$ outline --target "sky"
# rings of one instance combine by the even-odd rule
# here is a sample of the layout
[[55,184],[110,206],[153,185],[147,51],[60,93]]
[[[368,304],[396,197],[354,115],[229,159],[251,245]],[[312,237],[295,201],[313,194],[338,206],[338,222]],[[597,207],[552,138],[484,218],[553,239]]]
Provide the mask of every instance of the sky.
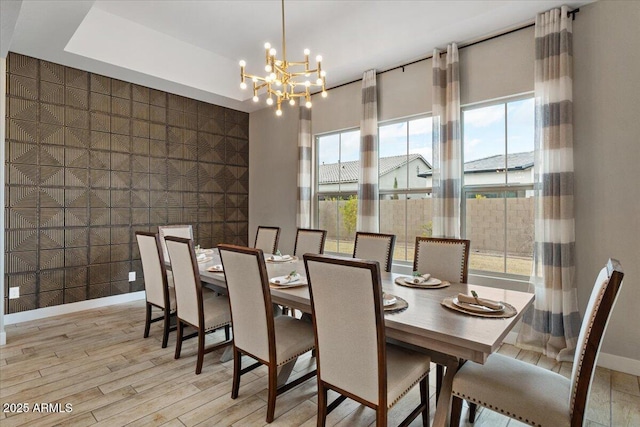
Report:
[[[496,105],[463,110],[463,141],[465,162],[505,153],[505,104]],[[381,157],[419,153],[430,163],[432,162],[431,142],[432,138],[431,128],[432,122],[430,116],[397,123],[379,125],[379,148]],[[506,110],[508,153],[534,151],[534,102],[533,97],[507,103]],[[359,130],[355,130],[321,137],[318,152],[319,163],[333,163],[359,160]]]

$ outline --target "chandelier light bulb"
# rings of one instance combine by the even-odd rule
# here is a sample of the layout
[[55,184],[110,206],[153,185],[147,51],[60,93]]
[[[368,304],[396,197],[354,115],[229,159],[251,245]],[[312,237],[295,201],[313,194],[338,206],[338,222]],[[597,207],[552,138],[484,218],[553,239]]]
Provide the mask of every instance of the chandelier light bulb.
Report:
[[276,80],[276,86],[280,87],[281,85],[282,87],[282,82],[280,80]]
[[282,61],[280,60],[276,60],[275,63],[277,66],[281,66],[282,65]]
[[275,80],[277,76],[276,75],[276,74],[272,72],[269,76],[270,80]]
[[240,60],[239,63],[240,67],[245,67],[246,65],[246,61],[244,60]]
[[269,42],[267,42],[264,44],[264,48],[268,50],[269,48],[270,50],[271,46]]
[[276,111],[276,115],[278,116],[282,116],[282,111],[283,110],[279,109]]
[[259,102],[259,97],[256,95],[252,98],[254,103],[255,101],[256,103]]
[[311,84],[309,80],[308,80],[304,82],[305,87],[310,87]]
[[245,89],[247,88],[247,84],[245,82],[241,82],[240,87],[240,88],[244,90]]
[[253,77],[252,80],[253,83],[257,83],[258,81],[257,77]]
[[310,50],[308,49],[304,49],[304,55],[308,55],[310,54]]
[[295,101],[292,97],[292,99],[290,99],[289,103],[291,106],[295,106]]
[[322,76],[320,77],[325,77],[326,75],[326,71],[322,70],[320,74]]
[[323,61],[322,60],[322,56],[321,55],[317,55],[316,57],[316,61],[319,62]]
[[326,98],[328,95],[326,91],[322,91],[321,96],[324,98]]
[[267,105],[273,105],[273,100],[270,96],[266,101]]
[[306,107],[306,108],[310,109],[312,106],[312,105],[311,101],[307,101],[305,105]]
[[322,79],[320,78],[319,77],[316,81],[316,85],[322,85]]
[[270,64],[265,65],[265,68],[264,68],[267,73],[268,71],[268,73],[272,71],[272,68]]
[[271,48],[269,51],[269,53],[271,56],[275,56],[277,52],[275,48]]

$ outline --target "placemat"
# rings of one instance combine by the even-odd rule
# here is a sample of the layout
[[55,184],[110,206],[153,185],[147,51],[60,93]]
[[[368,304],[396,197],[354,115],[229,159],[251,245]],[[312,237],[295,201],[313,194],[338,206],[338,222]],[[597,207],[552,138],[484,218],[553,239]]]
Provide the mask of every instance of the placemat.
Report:
[[407,309],[408,307],[408,302],[402,298],[396,295],[394,295],[397,301],[392,305],[385,307],[384,308],[384,313],[387,314],[393,314],[398,313]]
[[427,286],[419,284],[410,284],[405,282],[403,277],[398,277],[395,279],[395,283],[401,286],[410,287],[410,288],[427,289],[437,289],[444,288],[450,286],[450,282],[446,281],[442,281],[441,284],[437,285],[429,285]]
[[444,299],[441,303],[444,306],[450,309],[473,316],[491,318],[509,318],[514,316],[517,314],[517,310],[511,305],[505,302],[500,301],[506,307],[502,312],[486,313],[479,313],[467,310],[453,304],[453,300],[457,296],[453,296]]

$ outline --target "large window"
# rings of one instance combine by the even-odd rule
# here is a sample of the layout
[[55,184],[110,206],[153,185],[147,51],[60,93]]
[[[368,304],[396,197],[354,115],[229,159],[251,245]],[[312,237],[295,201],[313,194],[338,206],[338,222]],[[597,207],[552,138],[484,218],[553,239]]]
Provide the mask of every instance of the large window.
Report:
[[318,227],[327,230],[327,237],[325,247],[325,251],[352,255],[353,251],[357,216],[357,199],[359,168],[359,156],[360,134],[359,130],[351,130],[342,132],[324,135],[316,137],[317,179],[317,197]]
[[464,108],[462,115],[464,155],[463,204],[463,235],[471,241],[470,270],[528,276],[531,270],[534,234],[533,201],[534,125],[534,99],[528,98]]

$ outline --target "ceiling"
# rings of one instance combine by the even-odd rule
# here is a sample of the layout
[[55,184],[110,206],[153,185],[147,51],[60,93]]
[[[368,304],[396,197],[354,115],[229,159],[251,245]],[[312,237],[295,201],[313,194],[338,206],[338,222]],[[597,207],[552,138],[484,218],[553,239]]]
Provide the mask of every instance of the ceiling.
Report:
[[[281,51],[281,10],[279,0],[191,1],[173,1],[42,0],[4,1],[0,3],[2,15],[2,34],[0,53],[4,56],[8,50],[248,112],[262,108],[265,104],[251,102],[252,91],[239,89],[239,59],[246,60],[248,73],[262,74],[264,65],[264,42],[268,41]],[[574,8],[592,1],[408,1],[288,0],[285,5],[288,60],[301,60],[303,48],[311,48],[312,55],[321,54],[327,75],[327,88],[358,79],[366,69],[385,70],[429,55],[435,47],[443,47],[450,42],[465,43],[531,22],[536,13],[564,4]]]

